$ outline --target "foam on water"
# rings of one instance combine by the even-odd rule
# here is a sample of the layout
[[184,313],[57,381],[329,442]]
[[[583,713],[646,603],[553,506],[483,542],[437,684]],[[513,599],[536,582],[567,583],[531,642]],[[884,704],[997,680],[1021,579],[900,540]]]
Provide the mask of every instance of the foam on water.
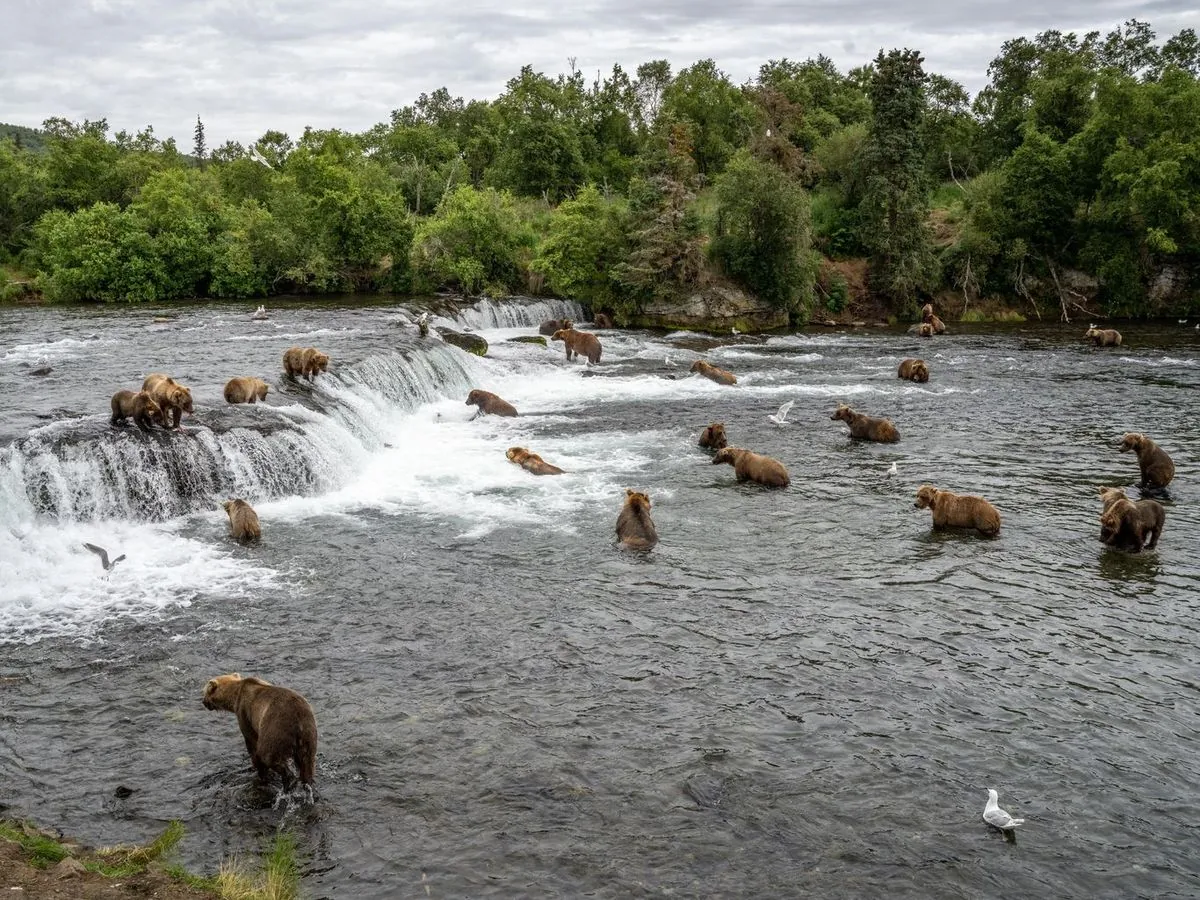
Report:
[[38,343],[19,344],[7,349],[0,360],[6,363],[36,363],[42,360],[53,361],[80,355],[85,349],[90,350],[96,347],[114,344],[112,340],[97,338],[85,339],[63,338],[58,340]]

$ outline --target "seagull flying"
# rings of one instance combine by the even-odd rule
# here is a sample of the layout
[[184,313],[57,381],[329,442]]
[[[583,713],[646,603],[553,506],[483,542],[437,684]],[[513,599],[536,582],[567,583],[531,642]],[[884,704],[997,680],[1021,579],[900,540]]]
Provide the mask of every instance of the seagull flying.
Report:
[[772,422],[778,425],[782,425],[786,424],[786,418],[788,413],[794,404],[794,400],[790,400],[781,405],[776,414],[768,415],[768,419]]
[[270,169],[275,169],[260,153],[255,145],[251,145],[248,149],[248,155],[250,159],[259,163]]
[[887,472],[887,476],[894,476],[898,474],[898,468],[897,464],[894,460]]
[[108,571],[114,567],[120,562],[126,558],[125,553],[110,561],[107,551],[103,548],[90,543],[84,542],[83,546],[99,556],[104,570]]
[[983,814],[983,818],[986,823],[1001,830],[1008,831],[1024,823],[1025,819],[1012,817],[1008,812],[998,807],[998,795],[996,790],[989,788],[987,801]]

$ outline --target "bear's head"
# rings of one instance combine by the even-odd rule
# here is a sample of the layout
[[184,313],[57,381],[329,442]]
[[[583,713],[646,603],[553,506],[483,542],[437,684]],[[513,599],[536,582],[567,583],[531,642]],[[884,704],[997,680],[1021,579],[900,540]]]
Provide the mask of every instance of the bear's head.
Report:
[[210,710],[219,709],[233,711],[236,707],[243,680],[242,676],[236,673],[214,677],[206,685],[202,702],[204,707]]
[[927,382],[929,378],[929,371],[926,363],[922,360],[917,360],[912,367],[912,376],[915,381]]
[[703,360],[695,360],[690,368],[689,372],[702,372],[709,364]]
[[843,404],[839,404],[836,410],[831,416],[831,420],[840,420],[849,422],[855,414],[853,409],[847,405]]
[[513,446],[507,450],[506,455],[509,460],[519,463],[530,457],[530,453],[526,448]]
[[921,311],[922,321],[929,321],[934,315],[932,304],[927,303],[923,307]]
[[269,392],[269,385],[264,381],[260,379],[254,379],[254,392],[258,400],[264,400]]
[[326,372],[330,359],[329,355],[314,350],[309,359],[309,365],[315,371]]
[[926,484],[921,486],[918,490],[914,507],[918,509],[934,508],[939,491],[934,486]]
[[1106,511],[1115,503],[1120,500],[1129,500],[1123,489],[1110,487],[1100,487],[1098,490],[1103,502],[1103,507]]
[[718,450],[712,460],[712,464],[726,464],[735,465],[740,452],[737,448],[725,447]]
[[559,328],[561,329],[555,331],[551,337],[551,341],[565,341],[569,328],[565,329]]
[[487,400],[488,392],[477,389],[473,389],[466,398],[465,405],[471,405],[482,406]]
[[922,323],[918,329],[917,334],[922,337],[932,337],[934,334],[934,329],[932,324],[928,323]]
[[1135,451],[1140,452],[1143,447],[1147,442],[1147,438],[1142,433],[1125,433],[1122,438],[1119,448],[1121,452]]
[[158,403],[146,392],[143,391],[139,394],[145,398],[145,402],[146,412],[152,421],[165,428],[166,426],[166,419],[162,409]]
[[651,507],[651,501],[647,494],[630,489],[626,489],[625,505],[649,511]]
[[702,437],[705,444],[710,447],[714,447],[720,449],[727,446],[727,439],[724,423],[711,423],[704,431]]
[[170,403],[185,412],[190,414],[193,413],[193,402],[191,393],[189,388],[173,383],[167,391],[167,397]]

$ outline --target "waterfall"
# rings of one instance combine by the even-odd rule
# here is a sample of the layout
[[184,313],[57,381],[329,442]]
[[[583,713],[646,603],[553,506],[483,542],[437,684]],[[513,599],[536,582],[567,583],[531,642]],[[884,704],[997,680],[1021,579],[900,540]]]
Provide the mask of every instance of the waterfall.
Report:
[[507,298],[501,301],[484,298],[469,307],[465,307],[449,318],[463,327],[474,329],[537,327],[545,320],[567,318],[577,322],[583,320],[585,315],[583,308],[577,301],[545,298]]

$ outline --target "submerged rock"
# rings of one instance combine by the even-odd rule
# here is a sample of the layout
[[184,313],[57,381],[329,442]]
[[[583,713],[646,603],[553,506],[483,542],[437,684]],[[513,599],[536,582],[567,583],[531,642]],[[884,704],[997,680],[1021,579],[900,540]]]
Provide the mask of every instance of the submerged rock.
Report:
[[488,350],[488,345],[486,340],[478,335],[459,332],[445,327],[438,327],[438,331],[446,342],[474,355],[485,356]]

